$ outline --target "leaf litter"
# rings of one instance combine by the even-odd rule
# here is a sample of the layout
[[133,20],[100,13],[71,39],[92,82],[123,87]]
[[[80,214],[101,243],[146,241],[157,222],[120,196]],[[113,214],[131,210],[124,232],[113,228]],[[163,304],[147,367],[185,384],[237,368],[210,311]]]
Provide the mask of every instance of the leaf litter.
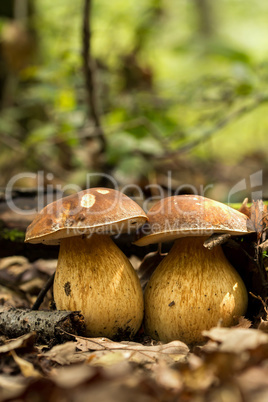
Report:
[[[268,402],[268,349],[267,282],[262,282],[260,288],[250,287],[250,301],[254,307],[250,318],[238,317],[236,326],[229,328],[216,327],[203,332],[204,343],[190,347],[178,340],[166,344],[152,340],[141,332],[134,341],[123,340],[119,343],[106,338],[88,338],[74,334],[70,334],[69,340],[56,345],[52,343],[39,344],[37,332],[30,332],[14,339],[8,339],[4,335],[0,336],[0,401],[45,401],[84,402],[88,401],[121,402],[129,401],[152,402],[228,402]],[[19,257],[0,260],[0,304],[4,308],[30,308],[39,291],[55,269],[56,261],[52,262],[41,260],[30,263],[27,259]],[[244,247],[252,258],[244,261],[248,261],[248,266],[244,268],[252,283],[259,284],[259,267],[267,272],[267,262],[264,258],[256,269],[266,239],[263,235],[267,226],[266,210],[262,211],[262,206],[257,203],[247,211],[256,228],[257,234],[256,247],[248,243],[246,239],[231,250],[231,255]],[[151,262],[162,257],[155,253],[144,259],[142,275],[151,271]],[[41,309],[51,310],[52,295],[48,294]],[[212,247],[218,242],[223,243],[230,239],[214,238],[207,244]],[[266,272],[262,272],[264,280]],[[243,257],[240,252],[239,259]]]
[[267,401],[268,393],[268,334],[258,329],[237,327],[229,328],[216,327],[203,333],[206,341],[190,350],[187,345],[179,341],[175,341],[165,344],[153,342],[146,344],[131,341],[114,342],[106,338],[89,338],[74,336],[74,340],[57,345],[50,349],[45,345],[36,346],[34,342],[36,334],[30,333],[13,340],[6,340],[0,347],[1,362],[0,367],[0,401],[12,401],[29,400],[38,391],[38,401],[74,400],[81,401],[91,400],[116,401],[132,400],[151,401],[225,401]]

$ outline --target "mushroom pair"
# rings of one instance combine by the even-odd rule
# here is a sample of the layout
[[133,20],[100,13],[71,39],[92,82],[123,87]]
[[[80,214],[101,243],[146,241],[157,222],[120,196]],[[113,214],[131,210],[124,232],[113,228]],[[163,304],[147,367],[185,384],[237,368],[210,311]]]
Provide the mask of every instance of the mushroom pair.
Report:
[[251,232],[250,222],[247,216],[221,203],[199,196],[185,195],[166,198],[155,204],[148,213],[148,217],[136,203],[123,194],[114,190],[102,188],[96,188],[81,192],[51,203],[38,214],[26,231],[26,242],[52,244],[61,244],[54,284],[54,296],[57,308],[63,310],[80,310],[85,318],[88,336],[106,336],[112,338],[125,334],[133,336],[140,327],[143,316],[143,297],[141,287],[135,271],[128,260],[111,239],[109,235],[136,230],[149,219],[148,232],[135,243],[140,246],[174,240],[174,244],[171,250],[158,266],[149,281],[145,291],[145,331],[153,338],[168,342],[177,339],[191,344],[202,340],[202,331],[217,325],[220,320],[223,326],[231,326],[234,322],[234,317],[245,314],[247,306],[247,293],[244,283],[236,271],[227,260],[220,246],[216,246],[210,251],[203,246],[204,240],[213,233],[228,233],[234,235],[242,235]]
[[62,310],[81,311],[84,316],[87,330],[87,336],[106,336],[110,338],[125,335],[133,337],[141,325],[144,310],[143,295],[137,274],[127,258],[115,244],[109,235],[136,230],[147,221],[147,217],[143,210],[130,198],[118,191],[105,188],[92,188],[58,200],[45,207],[36,217],[27,229],[25,241],[31,243],[60,244],[60,249],[54,284],[54,297],[57,309]]
[[147,232],[135,244],[142,246],[175,240],[174,244],[168,254],[159,264],[147,284],[144,297],[145,301],[145,314],[144,321],[146,333],[153,338],[167,342],[177,339],[189,344],[202,341],[202,331],[215,326],[220,322],[222,326],[230,326],[234,324],[235,317],[245,314],[247,307],[247,292],[242,279],[226,258],[220,245],[209,250],[203,246],[204,241],[213,233],[228,233],[232,235],[243,235],[252,231],[250,227],[250,221],[247,216],[221,203],[196,195],[180,195],[164,199],[155,204],[148,212],[149,223],[144,225],[143,232]]

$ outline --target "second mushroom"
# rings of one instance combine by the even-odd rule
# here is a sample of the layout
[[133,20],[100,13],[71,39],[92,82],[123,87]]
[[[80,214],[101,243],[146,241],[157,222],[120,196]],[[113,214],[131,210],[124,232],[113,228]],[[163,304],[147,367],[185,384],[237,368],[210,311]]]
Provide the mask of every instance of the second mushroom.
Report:
[[242,235],[251,231],[249,227],[250,222],[247,216],[221,203],[200,196],[180,195],[164,199],[155,204],[147,213],[149,220],[147,233],[135,243],[140,246],[175,240],[173,247],[168,254],[156,268],[145,289],[145,330],[152,338],[168,342],[177,339],[189,344],[198,342],[202,340],[202,331],[217,325],[230,326],[234,324],[235,316],[240,316],[245,314],[247,307],[247,291],[243,282],[238,273],[225,257],[221,246],[216,246],[210,251],[203,246],[204,241],[213,233],[228,233],[234,235]]

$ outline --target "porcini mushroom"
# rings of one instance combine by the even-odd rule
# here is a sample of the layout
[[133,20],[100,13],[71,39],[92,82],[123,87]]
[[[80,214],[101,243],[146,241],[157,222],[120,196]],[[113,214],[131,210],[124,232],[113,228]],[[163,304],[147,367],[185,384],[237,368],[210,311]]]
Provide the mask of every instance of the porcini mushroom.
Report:
[[140,327],[143,316],[143,297],[141,287],[136,272],[127,258],[111,239],[110,235],[133,231],[146,222],[147,217],[143,210],[132,200],[121,192],[112,189],[100,188],[92,188],[58,200],[45,207],[35,218],[27,230],[25,241],[31,243],[60,244],[60,249],[54,284],[54,296],[57,309],[62,310],[81,311],[84,316],[87,329],[87,336],[105,336],[112,338],[125,334],[132,337]]
[[219,323],[223,326],[231,326],[234,322],[234,317],[245,314],[247,307],[247,291],[241,278],[225,256],[220,245],[208,250],[203,245],[204,241],[213,233],[228,233],[234,235],[242,235],[251,231],[250,222],[247,216],[221,203],[196,195],[180,195],[166,198],[156,203],[147,214],[149,221],[144,227],[148,232],[134,244],[142,246],[150,244],[175,240],[174,244],[168,254],[158,266],[152,275],[145,289],[145,331],[153,338],[167,342],[177,339],[191,344],[202,340],[202,331],[209,329]]

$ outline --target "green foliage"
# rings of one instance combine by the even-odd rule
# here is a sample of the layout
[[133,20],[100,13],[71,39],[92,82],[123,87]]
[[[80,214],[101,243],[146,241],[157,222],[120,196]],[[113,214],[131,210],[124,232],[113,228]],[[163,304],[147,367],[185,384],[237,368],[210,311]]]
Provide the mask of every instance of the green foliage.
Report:
[[14,242],[20,242],[18,243],[24,242],[25,234],[25,233],[16,229],[9,229],[5,228],[0,230],[0,238],[4,240],[8,240]]
[[[200,159],[232,160],[236,164],[247,152],[266,148],[266,137],[268,128],[266,100],[258,104],[258,98],[267,96],[267,65],[266,61],[268,28],[266,18],[268,7],[262,0],[243,3],[230,0],[217,2],[214,19],[215,31],[211,38],[200,38],[194,2],[149,0],[138,2],[118,0],[110,1],[93,1],[92,22],[92,52],[97,61],[98,102],[102,113],[101,117],[107,141],[106,160],[120,177],[129,176],[136,178],[148,175],[155,166],[148,161],[167,152],[173,152],[196,140],[198,145],[192,149],[192,155]],[[68,173],[78,173],[80,168],[86,169],[85,161],[87,157],[83,139],[90,131],[93,122],[88,122],[86,96],[82,66],[82,25],[83,1],[59,0],[39,0],[36,4],[32,23],[37,33],[38,55],[33,63],[19,73],[13,94],[14,103],[0,111],[1,129],[6,139],[0,152],[0,163],[5,169],[7,161],[4,153],[10,152],[10,159],[17,161],[12,168],[14,172],[26,169],[45,169],[55,171],[55,164],[60,179],[68,182]],[[14,140],[22,146],[19,154],[14,148]],[[243,113],[243,107],[254,104],[249,113]],[[210,141],[209,151],[205,145],[208,137]],[[5,21],[0,20],[0,30]]]

